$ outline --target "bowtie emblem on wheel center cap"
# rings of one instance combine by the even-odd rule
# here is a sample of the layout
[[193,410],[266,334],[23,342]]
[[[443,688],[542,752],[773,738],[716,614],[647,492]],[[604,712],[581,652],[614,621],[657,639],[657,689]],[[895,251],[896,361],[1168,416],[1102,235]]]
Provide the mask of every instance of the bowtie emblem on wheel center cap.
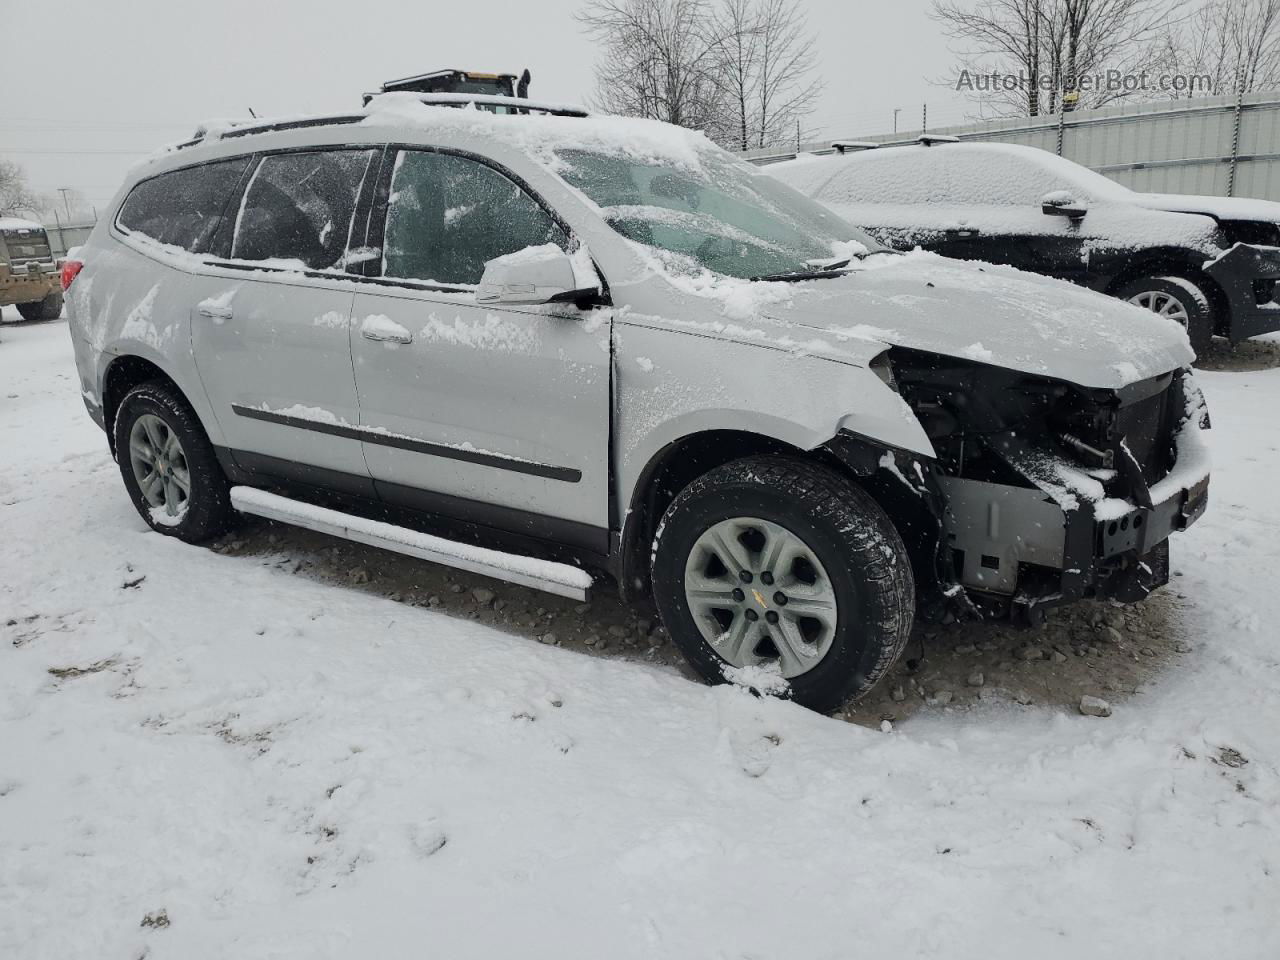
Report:
[[755,600],[762,608],[767,609],[768,605],[764,596],[756,589],[752,589],[752,593]]

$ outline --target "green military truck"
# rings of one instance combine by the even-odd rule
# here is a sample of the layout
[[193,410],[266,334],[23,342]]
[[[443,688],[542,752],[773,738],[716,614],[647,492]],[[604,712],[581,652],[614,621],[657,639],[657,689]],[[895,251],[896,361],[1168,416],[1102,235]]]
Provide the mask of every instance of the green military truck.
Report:
[[38,223],[16,218],[0,217],[0,308],[14,303],[25,320],[52,320],[60,315],[63,303],[58,264],[52,252],[45,228]]

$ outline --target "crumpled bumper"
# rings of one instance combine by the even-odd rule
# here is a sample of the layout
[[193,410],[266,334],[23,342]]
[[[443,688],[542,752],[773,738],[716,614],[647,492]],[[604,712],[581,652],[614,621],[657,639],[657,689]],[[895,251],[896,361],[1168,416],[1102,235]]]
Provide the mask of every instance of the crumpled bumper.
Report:
[[1274,298],[1276,281],[1280,281],[1280,247],[1237,243],[1213,260],[1206,262],[1203,267],[1206,274],[1218,283],[1228,299],[1229,315],[1226,329],[1221,331],[1234,343],[1262,334],[1280,330],[1280,305]]
[[1209,457],[1203,432],[1208,426],[1203,398],[1188,373],[1179,383],[1182,404],[1173,438],[1176,458],[1170,471],[1149,486],[1138,468],[1117,470],[1105,485],[1084,469],[1066,459],[1023,448],[1007,448],[1004,453],[1010,467],[1024,478],[1026,486],[941,476],[936,478],[945,503],[944,529],[954,571],[972,601],[982,609],[1008,611],[1032,621],[1051,606],[1087,597],[1136,603],[1168,580],[1168,539],[1174,532],[1186,529],[1203,515],[1208,503]]

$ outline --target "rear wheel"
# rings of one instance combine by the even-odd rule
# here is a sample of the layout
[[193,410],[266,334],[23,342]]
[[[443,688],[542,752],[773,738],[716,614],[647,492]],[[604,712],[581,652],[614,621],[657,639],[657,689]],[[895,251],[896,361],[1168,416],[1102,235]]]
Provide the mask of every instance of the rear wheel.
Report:
[[677,496],[663,518],[654,547],[652,570],[655,600],[669,633],[693,666],[710,682],[724,682],[728,668],[767,667],[781,673],[797,703],[826,712],[869,690],[899,657],[909,635],[914,607],[914,583],[905,548],[890,520],[867,494],[830,469],[800,460],[778,457],[754,457],[732,462],[699,478]]
[[229,528],[235,516],[229,500],[229,486],[212,447],[193,410],[174,388],[163,382],[152,381],[134,388],[123,398],[114,423],[115,449],[124,484],[140,515],[155,531],[194,543],[217,536]]
[[17,304],[17,308],[21,316],[27,321],[46,320],[54,320],[60,316],[63,306],[63,294],[61,290],[55,290],[47,295],[43,300]]
[[1140,278],[1129,283],[1116,292],[1116,296],[1179,323],[1186,329],[1193,349],[1198,356],[1203,355],[1210,347],[1214,333],[1214,322],[1209,298],[1196,283],[1181,277],[1165,276]]

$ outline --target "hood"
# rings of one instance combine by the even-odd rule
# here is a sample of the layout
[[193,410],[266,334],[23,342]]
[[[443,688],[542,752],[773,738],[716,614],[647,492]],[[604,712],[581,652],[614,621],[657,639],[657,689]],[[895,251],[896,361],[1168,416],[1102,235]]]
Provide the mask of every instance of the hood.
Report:
[[861,340],[927,351],[1098,388],[1114,389],[1189,365],[1195,357],[1181,326],[1146,310],[1076,286],[1007,267],[952,260],[919,251],[911,254],[872,256],[858,269],[839,277],[791,284],[791,296],[763,309],[776,322],[813,329],[835,343]]
[[1142,193],[1134,193],[1128,200],[1138,205],[1150,209],[1180,213],[1202,214],[1220,220],[1247,220],[1280,223],[1280,203],[1258,199],[1189,195]]

